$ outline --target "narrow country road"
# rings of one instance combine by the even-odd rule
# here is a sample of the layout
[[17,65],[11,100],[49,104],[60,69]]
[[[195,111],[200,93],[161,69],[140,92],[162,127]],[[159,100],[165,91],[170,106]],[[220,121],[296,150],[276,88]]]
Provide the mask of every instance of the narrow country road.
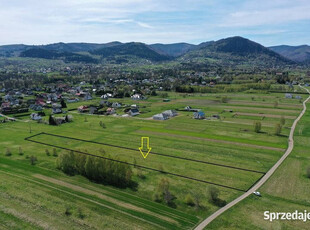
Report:
[[[195,230],[201,230],[205,228],[208,224],[227,210],[240,202],[244,199],[252,194],[253,192],[258,190],[272,175],[275,171],[282,163],[288,156],[292,151],[294,146],[294,142],[293,137],[296,126],[298,122],[302,117],[305,113],[307,108],[306,105],[310,98],[310,95],[303,103],[303,109],[299,116],[297,117],[292,126],[290,132],[288,142],[288,147],[285,153],[284,154],[276,163],[264,176],[261,180],[260,180],[250,189],[245,193],[217,211],[207,218],[196,227]],[[309,90],[299,85],[300,87],[304,89],[310,94]]]

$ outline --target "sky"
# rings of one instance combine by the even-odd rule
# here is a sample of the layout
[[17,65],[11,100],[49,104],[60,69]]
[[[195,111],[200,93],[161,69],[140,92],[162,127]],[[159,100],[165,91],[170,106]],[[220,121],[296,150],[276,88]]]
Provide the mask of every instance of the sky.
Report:
[[295,45],[310,44],[310,0],[304,0],[190,0],[52,0],[0,0],[0,45],[11,44],[47,44],[59,42],[81,42],[104,43],[114,41],[128,42],[135,41],[149,44],[156,43],[168,43],[185,42],[196,44],[207,41],[220,39],[233,36],[242,36],[267,46],[286,44]]

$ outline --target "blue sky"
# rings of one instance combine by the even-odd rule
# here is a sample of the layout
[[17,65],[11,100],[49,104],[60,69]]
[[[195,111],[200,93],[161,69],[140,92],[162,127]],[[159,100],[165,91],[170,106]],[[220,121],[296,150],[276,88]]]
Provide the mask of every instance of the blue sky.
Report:
[[45,44],[59,42],[90,42],[103,43],[117,40],[123,42],[136,41],[148,43],[166,43],[185,42],[197,44],[201,42],[219,39],[232,36],[243,36],[267,46],[283,44],[293,45],[310,44],[310,0],[249,0],[245,1],[239,0],[150,0],[55,0],[51,1],[35,0],[0,0],[0,44]]

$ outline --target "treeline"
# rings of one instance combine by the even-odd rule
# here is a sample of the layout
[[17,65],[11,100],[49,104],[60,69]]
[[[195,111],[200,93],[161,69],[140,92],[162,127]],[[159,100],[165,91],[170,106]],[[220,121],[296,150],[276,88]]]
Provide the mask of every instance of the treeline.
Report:
[[[92,156],[89,156],[71,151],[62,153],[57,159],[56,164],[57,168],[61,170],[65,173],[69,175],[80,175],[84,176],[90,180],[95,182],[118,187],[123,188],[131,186],[132,182],[132,170],[130,166],[126,164]],[[114,159],[110,156],[105,156],[110,159]]]
[[185,85],[177,86],[175,90],[177,91],[175,92],[188,93],[213,93],[232,92],[243,92],[251,89],[258,90],[269,90],[272,84],[268,83],[249,83],[247,84],[225,85],[217,85],[212,87],[206,86],[195,86]]

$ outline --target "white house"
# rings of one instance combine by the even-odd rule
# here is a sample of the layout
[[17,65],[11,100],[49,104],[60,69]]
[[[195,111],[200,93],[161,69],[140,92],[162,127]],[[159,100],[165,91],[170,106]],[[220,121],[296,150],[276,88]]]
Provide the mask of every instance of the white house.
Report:
[[37,121],[42,120],[42,117],[36,113],[32,113],[30,116],[30,117],[32,120],[36,120]]
[[113,108],[120,108],[121,106],[121,104],[117,102],[114,102],[112,105]]
[[174,110],[167,110],[162,113],[163,114],[169,117],[170,119],[170,117],[174,117],[178,115],[176,111]]
[[162,113],[158,114],[157,114],[153,116],[153,119],[156,120],[167,120],[169,117],[166,115]]

